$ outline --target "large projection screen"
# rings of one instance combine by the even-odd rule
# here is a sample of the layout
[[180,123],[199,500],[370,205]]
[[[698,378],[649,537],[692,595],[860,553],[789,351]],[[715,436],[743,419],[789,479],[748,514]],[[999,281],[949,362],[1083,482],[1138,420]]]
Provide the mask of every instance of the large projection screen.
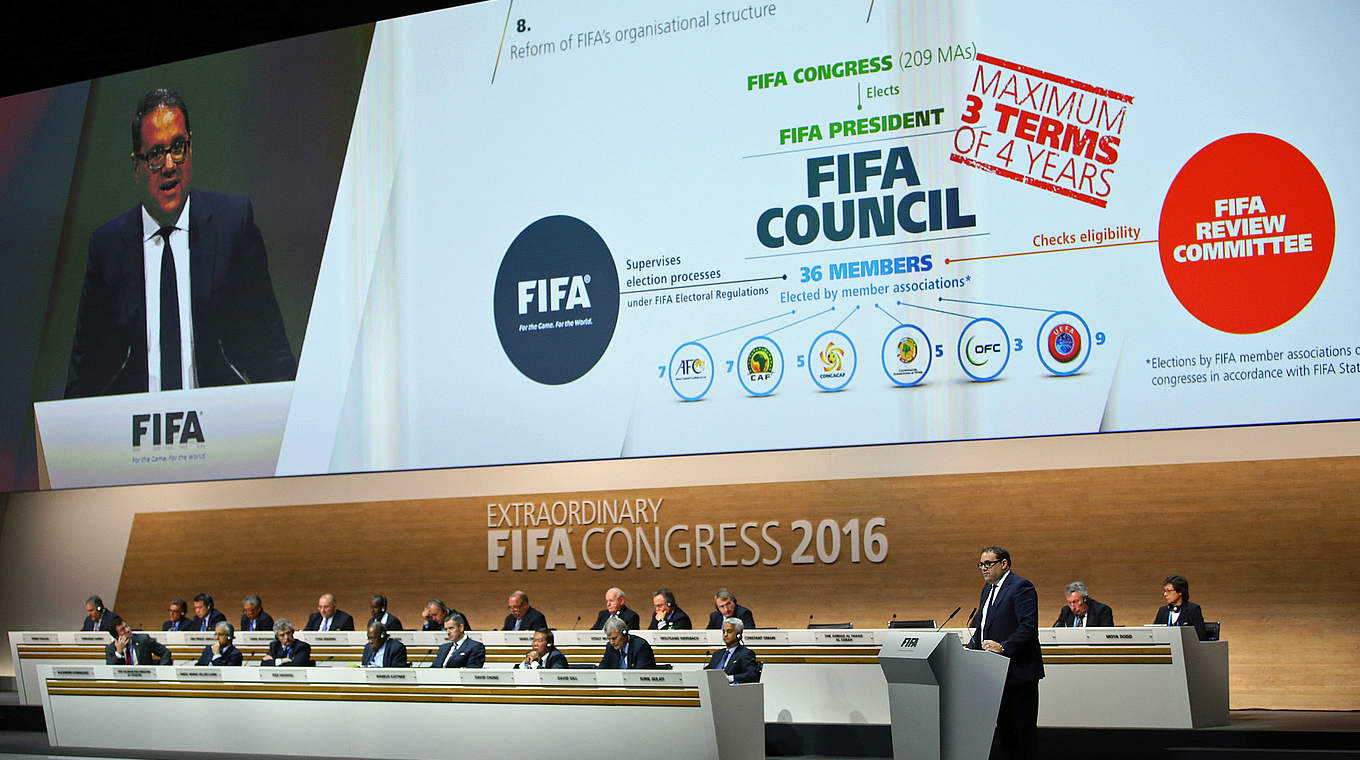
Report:
[[[767,2],[747,5],[505,2],[469,5],[5,99],[5,110],[63,130],[43,155],[64,160],[74,181],[45,185],[28,233],[31,282],[15,284],[42,326],[12,339],[30,390],[5,412],[12,488],[103,485],[1352,420],[1360,416],[1360,337],[1354,330],[1359,275],[1348,218],[1360,177],[1347,130],[1357,111],[1354,89],[1332,85],[1356,61],[1357,12],[1347,3],[1136,6],[1086,2],[1043,13],[1009,4]],[[127,125],[138,97],[153,87],[181,88],[194,113],[193,189],[251,199],[296,378],[227,388],[200,370],[201,387],[155,393],[110,377],[115,393],[70,392],[80,307],[92,287],[95,230],[139,201],[128,171]],[[257,310],[237,307],[220,316],[225,359],[232,329],[251,331]],[[22,196],[21,171],[4,171],[5,198]]]

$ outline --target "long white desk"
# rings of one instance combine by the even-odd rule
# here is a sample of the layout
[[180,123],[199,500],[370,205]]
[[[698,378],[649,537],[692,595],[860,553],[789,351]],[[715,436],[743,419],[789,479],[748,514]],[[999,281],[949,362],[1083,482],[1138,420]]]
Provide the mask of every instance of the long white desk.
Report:
[[45,665],[38,668],[43,708],[51,746],[138,750],[185,750],[184,733],[165,726],[191,727],[193,749],[208,752],[424,759],[448,742],[466,757],[534,756],[596,760],[605,737],[614,746],[648,747],[664,737],[667,757],[763,759],[765,746],[760,684],[729,686],[720,672],[386,669]]
[[[1039,629],[1047,674],[1041,685],[1039,724],[1043,726],[1156,728],[1226,725],[1228,710],[1228,642],[1197,642],[1191,629],[1158,627],[1130,627],[1106,629]],[[765,664],[763,678],[765,723],[889,725],[887,686],[877,659],[884,638],[910,632],[899,630],[865,629],[847,630],[759,629],[746,632],[746,642]],[[38,665],[102,664],[107,634],[14,632],[9,636],[22,704],[39,704]],[[701,669],[721,643],[718,631],[634,632],[652,643],[658,660],[680,671]],[[297,633],[313,645],[313,658],[323,667],[350,667],[358,663],[365,641],[365,632]],[[528,651],[531,634],[493,631],[470,633],[488,647],[487,670],[510,669]],[[556,642],[572,664],[598,663],[605,645],[603,634],[591,631],[557,631]],[[171,649],[177,665],[194,662],[211,635],[200,633],[151,633]],[[406,643],[413,666],[428,665],[444,638],[442,632],[403,631],[392,634]],[[269,633],[239,633],[236,641],[248,666],[259,662],[273,636]],[[968,629],[952,629],[966,640]]]

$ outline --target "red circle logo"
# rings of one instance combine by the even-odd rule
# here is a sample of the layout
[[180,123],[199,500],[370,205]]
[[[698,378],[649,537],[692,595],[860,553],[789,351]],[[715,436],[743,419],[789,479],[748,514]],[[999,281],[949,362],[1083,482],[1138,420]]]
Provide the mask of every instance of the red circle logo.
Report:
[[1079,331],[1072,325],[1064,323],[1056,326],[1050,331],[1048,338],[1048,350],[1053,359],[1060,362],[1067,363],[1077,358],[1081,350],[1081,339]]
[[1238,134],[1219,139],[1196,153],[1179,172],[1168,191],[1159,221],[1159,255],[1168,284],[1184,308],[1203,323],[1221,331],[1238,334],[1258,333],[1278,327],[1302,311],[1319,290],[1329,268],[1335,242],[1335,217],[1330,195],[1319,172],[1301,152],[1281,139],[1261,134]]

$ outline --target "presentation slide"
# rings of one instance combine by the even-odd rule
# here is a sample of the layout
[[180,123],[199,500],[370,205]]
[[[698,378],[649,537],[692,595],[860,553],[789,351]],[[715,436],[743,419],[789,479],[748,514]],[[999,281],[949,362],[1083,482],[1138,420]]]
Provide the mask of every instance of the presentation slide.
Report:
[[[164,410],[147,386],[105,400],[117,441],[42,440],[42,447],[91,446],[140,465],[98,472],[103,483],[177,479],[178,455],[204,472],[204,459],[266,439],[279,476],[1360,419],[1360,275],[1353,223],[1339,210],[1360,208],[1360,164],[1348,126],[1360,112],[1355,88],[1334,83],[1356,67],[1360,12],[1352,3],[1073,3],[1039,9],[1009,3],[773,2],[768,3],[495,1],[376,24],[341,125],[351,125],[337,176],[326,175],[329,218],[306,317],[286,321],[299,351],[284,418],[229,426],[197,414],[198,436],[155,443],[134,435],[134,414],[195,412],[191,389]],[[255,308],[237,309],[243,346],[264,341]],[[242,194],[290,186],[285,164]],[[68,351],[72,333],[49,335],[45,350]]]

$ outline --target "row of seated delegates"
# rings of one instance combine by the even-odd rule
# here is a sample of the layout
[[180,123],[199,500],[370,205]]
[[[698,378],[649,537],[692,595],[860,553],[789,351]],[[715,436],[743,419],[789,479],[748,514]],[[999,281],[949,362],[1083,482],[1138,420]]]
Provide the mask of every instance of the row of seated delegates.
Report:
[[[169,619],[163,622],[161,631],[184,631],[205,632],[214,631],[218,623],[226,622],[226,615],[215,608],[212,595],[206,593],[200,593],[193,598],[194,618],[187,618],[188,604],[182,599],[171,600],[169,611]],[[259,609],[259,598],[252,595],[246,600],[254,599],[257,609]],[[242,629],[246,628],[246,616],[242,615]]]
[[[1164,579],[1163,596],[1166,603],[1156,611],[1154,625],[1179,626],[1194,626],[1199,640],[1207,640],[1208,634],[1200,605],[1189,601],[1189,581],[1180,575],[1171,575]],[[1112,608],[1089,596],[1089,591],[1083,582],[1075,581],[1066,585],[1066,605],[1060,612],[1052,627],[1115,627]]]
[[[760,680],[761,666],[754,652],[741,643],[745,625],[739,618],[729,617],[722,621],[722,638],[724,647],[713,654],[705,669],[721,669],[727,674],[729,683],[754,683]],[[603,656],[597,667],[601,669],[653,669],[657,667],[654,653],[649,643],[641,637],[630,635],[628,625],[620,617],[609,617],[602,626],[608,642]]]

